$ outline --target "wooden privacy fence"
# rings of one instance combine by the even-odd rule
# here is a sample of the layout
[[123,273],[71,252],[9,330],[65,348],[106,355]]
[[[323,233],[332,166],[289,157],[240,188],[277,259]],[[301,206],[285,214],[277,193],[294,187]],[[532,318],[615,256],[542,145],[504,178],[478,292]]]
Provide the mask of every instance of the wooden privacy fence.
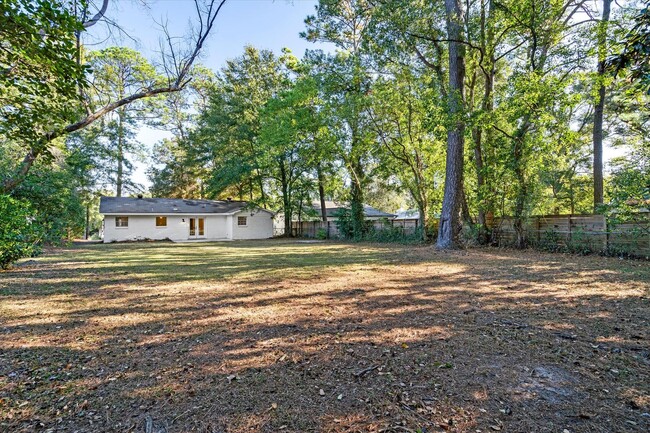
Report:
[[[299,222],[295,221],[292,224],[292,232],[293,236],[313,237],[319,237],[319,231],[327,238],[337,238],[340,234],[337,225],[335,221],[303,221]],[[415,233],[419,225],[419,221],[414,219],[402,220],[390,220],[382,219],[367,222],[373,226],[374,230],[383,230],[387,228],[398,228],[408,235]]]
[[[650,257],[650,213],[638,213],[631,220],[621,223],[608,223],[603,215],[551,215],[528,217],[523,224],[527,239],[532,245],[544,248],[557,249],[561,248],[596,252],[603,251],[623,252],[643,257]],[[339,237],[338,225],[333,221],[304,221],[292,223],[292,236],[335,238]],[[487,222],[493,233],[493,239],[500,245],[514,245],[517,236],[512,217],[500,217],[498,218],[489,218]],[[417,220],[384,220],[371,221],[375,230],[400,228],[406,234],[413,234],[418,228],[419,224]]]
[[[608,223],[604,215],[551,215],[530,217],[525,220],[524,227],[528,241],[536,245],[544,247],[568,247],[588,249],[592,251],[612,250],[625,252],[639,256],[646,257],[650,256],[650,218],[648,214],[639,213],[632,220],[617,224]],[[510,216],[488,220],[488,225],[492,228],[494,239],[500,244],[514,244],[517,236],[514,226],[514,221]]]

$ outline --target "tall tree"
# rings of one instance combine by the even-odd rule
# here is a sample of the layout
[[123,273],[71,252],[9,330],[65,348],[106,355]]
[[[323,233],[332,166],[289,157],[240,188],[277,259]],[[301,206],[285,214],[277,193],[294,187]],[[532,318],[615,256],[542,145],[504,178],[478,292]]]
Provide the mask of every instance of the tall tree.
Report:
[[447,28],[449,63],[448,109],[450,120],[447,136],[447,150],[444,194],[438,232],[437,247],[442,249],[458,247],[458,236],[461,226],[459,213],[462,199],[464,151],[464,139],[465,123],[463,117],[465,67],[465,48],[463,44],[463,35],[462,26],[465,18],[463,8],[460,0],[445,0],[445,5],[447,16]]
[[260,112],[263,107],[273,96],[286,89],[288,83],[284,58],[279,58],[267,50],[258,50],[248,45],[241,57],[228,61],[226,66],[220,72],[206,108],[198,116],[196,129],[193,133],[191,154],[197,164],[208,168],[206,184],[210,195],[216,196],[237,184],[238,195],[262,206],[268,206],[268,201],[260,139],[261,119]]
[[[141,92],[159,85],[163,79],[151,64],[135,50],[122,47],[111,47],[89,54],[89,64],[92,68],[90,99],[91,106],[104,106],[112,102],[121,100],[127,95]],[[129,158],[142,147],[135,139],[135,130],[153,111],[153,98],[144,98],[122,106],[104,116],[97,139],[104,141],[103,145],[105,158],[97,163],[97,168],[107,170],[113,180],[117,197],[122,196],[124,188],[130,186],[129,175],[132,165]]]
[[[368,120],[367,116],[368,102],[366,97],[371,81],[370,74],[367,69],[367,57],[363,51],[364,34],[372,16],[372,2],[365,0],[320,0],[315,15],[307,17],[305,23],[308,29],[300,35],[310,41],[330,42],[340,50],[336,55],[320,56],[321,72],[325,102],[332,116],[336,120],[337,134],[341,143],[342,156],[348,170],[350,181],[350,202],[353,236],[360,239],[365,231],[364,198],[364,186],[366,182],[365,160],[371,139],[367,133]],[[313,61],[318,60],[319,56],[313,56]]]
[[162,105],[158,106],[152,126],[170,132],[172,136],[164,139],[154,145],[153,151],[149,159],[150,163],[147,174],[151,183],[149,190],[153,196],[184,198],[203,198],[204,192],[204,181],[201,168],[193,164],[190,155],[191,142],[190,137],[196,126],[196,118],[198,114],[204,112],[208,104],[210,92],[214,90],[215,80],[215,74],[209,69],[198,64],[193,70],[191,74],[192,79],[185,91],[168,95],[164,100]]
[[443,128],[438,127],[444,122],[446,113],[433,96],[435,91],[431,81],[436,79],[428,73],[418,76],[408,68],[394,65],[386,70],[391,74],[377,80],[372,89],[372,109],[371,113],[372,125],[378,137],[379,147],[373,154],[378,158],[377,165],[384,169],[380,171],[389,180],[397,178],[401,187],[410,195],[419,212],[423,239],[427,240],[427,230],[433,209],[439,209],[441,198],[438,189],[433,186],[435,182],[441,183],[444,171],[444,145],[445,139],[442,135]]
[[[39,0],[28,2],[17,0],[3,0],[0,4],[0,38],[1,42],[0,57],[0,141],[6,143],[11,142],[23,148],[31,149],[50,128],[62,128],[75,118],[79,102],[77,89],[85,84],[86,68],[76,62],[77,49],[72,35],[83,29],[83,23],[64,7],[62,1]],[[10,192],[26,174],[32,162],[30,153],[20,163],[21,153],[16,152],[0,175],[0,193]],[[46,148],[39,151],[45,154],[49,153]]]
[[603,203],[603,125],[606,90],[606,81],[607,33],[608,25],[610,17],[611,4],[611,0],[603,0],[603,5],[602,16],[597,28],[597,53],[598,57],[596,86],[598,90],[594,106],[593,139],[593,177],[594,187],[593,204],[595,212]]
[[317,97],[317,88],[311,79],[299,80],[289,89],[276,95],[267,102],[261,116],[260,149],[266,162],[266,172],[275,185],[279,185],[279,193],[285,228],[285,236],[291,236],[293,216],[301,211],[304,196],[314,189],[314,183],[309,173],[313,171],[309,164],[315,162],[309,155],[315,151],[314,140],[320,128],[319,119],[314,106],[314,101]]

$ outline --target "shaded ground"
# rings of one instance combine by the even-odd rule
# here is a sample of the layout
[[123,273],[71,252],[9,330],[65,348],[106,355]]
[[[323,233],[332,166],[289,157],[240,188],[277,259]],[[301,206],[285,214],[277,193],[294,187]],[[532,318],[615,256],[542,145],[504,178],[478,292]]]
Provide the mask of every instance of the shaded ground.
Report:
[[647,262],[486,249],[444,254],[427,247],[358,245],[263,241],[182,245],[169,243],[88,245],[59,250],[0,275],[0,431],[215,432],[650,432],[650,266]]

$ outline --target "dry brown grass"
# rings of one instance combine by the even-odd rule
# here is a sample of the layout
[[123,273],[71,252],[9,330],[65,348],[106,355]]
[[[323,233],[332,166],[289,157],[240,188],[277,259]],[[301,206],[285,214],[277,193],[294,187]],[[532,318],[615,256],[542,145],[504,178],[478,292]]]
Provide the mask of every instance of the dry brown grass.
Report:
[[52,252],[31,263],[0,275],[0,431],[165,432],[498,432],[645,432],[650,430],[650,362],[649,331],[650,266],[647,262],[484,249],[445,254],[427,247],[263,241],[182,245],[164,243],[117,245],[84,245]]

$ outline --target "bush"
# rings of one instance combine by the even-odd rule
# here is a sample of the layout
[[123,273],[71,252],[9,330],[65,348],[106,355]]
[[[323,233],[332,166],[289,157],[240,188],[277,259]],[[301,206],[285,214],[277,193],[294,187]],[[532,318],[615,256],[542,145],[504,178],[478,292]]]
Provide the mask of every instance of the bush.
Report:
[[335,215],[337,217],[336,224],[340,237],[344,239],[351,239],[353,236],[352,215],[349,209],[339,209]]
[[374,229],[374,227],[368,231],[363,240],[365,241],[383,243],[418,243],[423,241],[422,227],[418,227],[411,232],[405,232],[402,227],[397,227],[385,226],[381,229]]
[[324,228],[319,228],[316,233],[315,236],[316,239],[324,240],[327,239],[327,230],[323,229]]
[[539,249],[546,251],[553,252],[562,252],[563,247],[560,242],[560,235],[552,230],[547,230],[542,233],[540,240],[534,245]]
[[0,195],[0,268],[7,269],[10,264],[21,258],[35,255],[40,252],[40,241],[41,237],[38,228],[33,224],[34,216],[28,204],[5,195]]

